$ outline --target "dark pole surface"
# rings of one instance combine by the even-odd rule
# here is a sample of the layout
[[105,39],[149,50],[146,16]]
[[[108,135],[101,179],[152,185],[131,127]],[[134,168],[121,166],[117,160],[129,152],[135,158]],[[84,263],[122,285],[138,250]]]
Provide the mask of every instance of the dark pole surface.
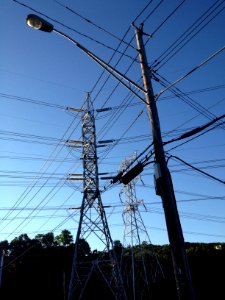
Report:
[[148,64],[142,37],[143,36],[142,25],[140,28],[136,28],[136,37],[142,73],[143,80],[149,117],[151,125],[155,156],[155,159],[157,171],[156,180],[157,190],[157,194],[161,196],[162,200],[170,245],[175,276],[178,299],[182,300],[195,299],[192,285],[192,281],[186,252],[182,229],[180,222],[172,181],[165,157],[161,133],[159,118],[151,81],[151,73]]

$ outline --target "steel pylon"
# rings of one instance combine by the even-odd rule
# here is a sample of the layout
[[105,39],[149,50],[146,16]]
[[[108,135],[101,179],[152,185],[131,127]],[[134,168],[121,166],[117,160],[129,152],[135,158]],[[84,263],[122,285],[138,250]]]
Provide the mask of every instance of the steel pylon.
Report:
[[[127,299],[123,285],[123,282],[117,258],[114,249],[106,216],[99,189],[98,164],[96,141],[95,119],[93,106],[88,93],[84,106],[82,114],[82,140],[83,182],[83,197],[80,212],[80,218],[75,243],[75,248],[72,266],[68,295],[68,300],[81,299]],[[91,245],[97,249],[88,254],[86,241]],[[90,294],[92,289],[95,294]]]
[[[160,264],[156,255],[147,230],[140,212],[139,207],[141,206],[145,208],[144,201],[137,199],[136,190],[136,184],[139,179],[137,176],[127,184],[122,186],[120,194],[121,201],[125,206],[123,212],[124,229],[123,248],[121,259],[121,264],[123,271],[124,280],[128,298],[131,300],[152,299],[152,290],[155,283],[164,277]],[[127,170],[134,160],[135,162],[136,154],[127,159],[124,160],[121,165],[121,170]]]

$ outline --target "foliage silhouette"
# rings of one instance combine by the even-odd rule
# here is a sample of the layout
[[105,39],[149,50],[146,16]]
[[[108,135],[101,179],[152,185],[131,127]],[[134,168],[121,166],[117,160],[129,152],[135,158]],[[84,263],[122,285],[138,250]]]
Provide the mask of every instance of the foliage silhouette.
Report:
[[[0,290],[0,300],[7,300],[16,299],[31,300],[41,299],[44,300],[64,300],[66,295],[69,284],[72,262],[74,251],[74,246],[71,233],[67,230],[63,230],[56,238],[51,232],[44,235],[38,235],[33,239],[29,238],[27,234],[23,234],[13,239],[10,243],[6,240],[0,242],[0,254],[4,254],[4,262],[2,276],[2,282]],[[196,300],[216,299],[224,295],[224,283],[223,274],[225,267],[225,244],[221,243],[186,243],[186,247],[191,269],[195,292],[196,296]],[[158,258],[164,274],[164,278],[158,278],[150,284],[150,293],[147,294],[137,295],[136,299],[151,299],[155,300],[166,299],[176,299],[175,281],[174,276],[169,245],[150,245],[143,243],[142,248],[144,255],[153,246],[155,254]],[[84,296],[84,300],[95,299],[97,289],[100,294],[98,300],[104,299],[113,300],[96,274],[93,274],[90,285]],[[118,258],[124,253],[122,268],[125,266],[127,271],[131,269],[131,261],[129,255],[129,248],[124,248],[120,241],[114,241],[114,249]],[[80,252],[80,256],[85,257],[89,261],[96,259],[100,253],[98,250],[91,251],[89,245],[85,240],[81,240],[79,246]],[[128,292],[128,299],[132,299],[132,294],[129,288],[129,284],[125,284]],[[137,246],[134,251],[137,258],[141,255]],[[142,289],[142,283],[139,277],[136,282]],[[151,271],[146,263],[147,271],[150,277]],[[137,267],[140,267],[140,261],[137,260]],[[127,274],[122,269],[122,274]]]

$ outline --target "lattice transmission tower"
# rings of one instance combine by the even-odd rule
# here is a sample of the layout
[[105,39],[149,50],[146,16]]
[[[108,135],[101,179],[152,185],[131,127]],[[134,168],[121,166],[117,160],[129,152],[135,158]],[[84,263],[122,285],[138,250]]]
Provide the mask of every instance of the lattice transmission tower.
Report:
[[[150,238],[140,212],[139,207],[142,206],[146,209],[143,200],[138,200],[136,194],[136,182],[140,178],[136,177],[126,184],[122,186],[120,194],[121,201],[125,206],[123,213],[124,228],[123,249],[121,257],[121,265],[123,272],[125,287],[127,291],[127,295],[130,300],[152,299],[153,295],[153,291],[155,283],[164,277],[161,267],[150,240]],[[127,170],[136,157],[134,154],[132,157],[123,161],[121,165],[121,170]]]
[[[98,164],[98,160],[96,146],[96,140],[95,119],[93,107],[89,94],[88,93],[82,113],[82,138],[83,145],[82,149],[83,173],[83,197],[80,212],[80,216],[75,243],[75,248],[68,294],[68,300],[81,299],[119,299],[127,299],[123,285],[123,281],[118,262],[114,249],[106,216],[99,189]],[[87,254],[86,248],[86,242],[101,250],[92,251],[91,254]]]

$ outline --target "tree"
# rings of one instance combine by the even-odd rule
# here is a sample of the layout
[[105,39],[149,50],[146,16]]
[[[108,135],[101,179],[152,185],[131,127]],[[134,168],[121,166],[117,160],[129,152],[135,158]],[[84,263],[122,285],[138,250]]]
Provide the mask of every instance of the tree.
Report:
[[65,229],[63,230],[62,231],[60,235],[59,233],[59,235],[55,237],[55,241],[58,245],[63,246],[67,246],[71,245],[73,241],[73,237],[70,231]]
[[90,251],[91,251],[90,247],[87,241],[84,240],[86,239],[79,239],[78,244],[78,254],[80,257],[84,257],[85,255],[85,257],[90,255]]
[[50,232],[46,234],[39,234],[35,236],[35,239],[40,242],[43,247],[46,248],[50,247],[54,247],[56,244],[54,240],[54,234],[51,232]]
[[19,237],[15,237],[10,243],[9,249],[11,253],[11,255],[17,255],[22,252],[27,250],[27,249],[33,245],[32,241],[28,236],[27,234],[21,234]]
[[9,249],[9,244],[7,240],[3,240],[5,241],[1,241],[0,244],[0,256],[3,251],[4,251],[5,254],[7,254]]
[[119,258],[120,260],[122,252],[123,248],[122,243],[121,244],[120,240],[115,240],[113,243],[113,247],[116,255],[118,260]]

